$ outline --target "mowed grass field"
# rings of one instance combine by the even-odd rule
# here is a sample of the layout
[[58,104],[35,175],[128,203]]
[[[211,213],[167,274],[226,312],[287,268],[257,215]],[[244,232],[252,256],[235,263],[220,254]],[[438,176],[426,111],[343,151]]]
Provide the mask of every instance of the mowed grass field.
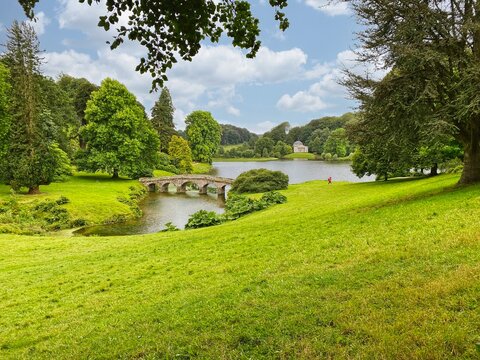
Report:
[[0,235],[0,359],[83,359],[87,358],[164,359],[479,359],[480,332],[480,186],[454,187],[459,177],[448,175],[427,179],[355,184],[314,182],[290,186],[286,192],[288,202],[219,226],[203,229],[139,236],[101,238],[33,237]]

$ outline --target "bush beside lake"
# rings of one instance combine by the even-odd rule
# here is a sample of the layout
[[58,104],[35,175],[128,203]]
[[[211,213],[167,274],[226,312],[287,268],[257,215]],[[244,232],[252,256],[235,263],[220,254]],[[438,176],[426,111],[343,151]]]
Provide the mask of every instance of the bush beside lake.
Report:
[[232,185],[231,190],[232,192],[241,193],[258,193],[270,191],[287,189],[289,180],[288,176],[280,171],[274,171],[266,169],[252,169],[241,174],[236,178]]

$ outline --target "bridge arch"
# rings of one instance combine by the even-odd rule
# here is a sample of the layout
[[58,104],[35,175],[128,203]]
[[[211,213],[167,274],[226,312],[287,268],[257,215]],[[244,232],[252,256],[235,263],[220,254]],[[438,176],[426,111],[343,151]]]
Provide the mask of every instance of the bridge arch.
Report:
[[168,188],[170,184],[175,185],[178,193],[186,193],[186,188],[189,183],[197,186],[200,194],[207,194],[209,185],[216,187],[218,196],[224,196],[225,194],[226,186],[231,185],[234,180],[229,178],[217,177],[206,175],[176,175],[178,176],[173,176],[154,178],[140,178],[139,181],[147,187],[149,191],[153,191],[168,192]]

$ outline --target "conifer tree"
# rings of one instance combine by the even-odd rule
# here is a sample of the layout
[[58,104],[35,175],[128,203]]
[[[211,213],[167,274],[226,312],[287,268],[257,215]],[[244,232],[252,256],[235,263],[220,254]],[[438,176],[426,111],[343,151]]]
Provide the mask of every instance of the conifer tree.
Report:
[[176,135],[175,126],[173,121],[173,117],[175,109],[173,105],[170,93],[167,87],[164,87],[162,90],[159,98],[152,109],[151,117],[151,121],[154,128],[157,132],[159,136],[160,140],[161,152],[168,152],[169,144],[173,135]]
[[29,194],[39,193],[39,186],[49,184],[54,179],[58,158],[52,150],[53,140],[48,137],[48,127],[44,124],[48,119],[48,112],[42,111],[39,79],[40,75],[39,69],[41,62],[38,40],[33,28],[28,24],[15,21],[7,34],[8,39],[4,60],[10,70],[11,86],[12,90],[10,110],[12,120],[6,147],[5,160],[2,172],[4,180],[16,190],[27,186]]
[[[9,109],[9,105],[11,100],[10,96],[11,88],[9,81],[9,71],[7,67],[0,63],[0,169],[3,169],[5,165],[3,164],[6,160],[6,154],[8,147],[8,140],[11,124],[11,119]],[[0,179],[2,179],[3,171],[0,171]]]

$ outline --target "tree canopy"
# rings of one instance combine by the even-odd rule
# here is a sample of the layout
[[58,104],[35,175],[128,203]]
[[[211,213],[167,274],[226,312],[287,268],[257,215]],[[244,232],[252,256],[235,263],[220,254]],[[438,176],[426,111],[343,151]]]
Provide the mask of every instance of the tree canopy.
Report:
[[[260,35],[259,20],[253,15],[249,2],[244,0],[173,1],[153,1],[115,0],[106,0],[107,13],[100,17],[98,25],[106,30],[116,26],[117,33],[110,45],[113,50],[127,39],[137,42],[146,48],[147,56],[141,59],[136,70],[142,73],[150,73],[153,78],[152,87],[161,86],[167,78],[165,74],[179,58],[190,61],[199,51],[202,41],[208,39],[213,42],[218,42],[224,31],[232,40],[232,44],[248,50],[247,57],[254,57],[258,51],[260,46],[259,33]],[[269,4],[275,9],[275,18],[279,23],[279,28],[284,31],[289,25],[287,18],[281,10],[287,6],[287,0],[269,0]],[[33,18],[35,4],[40,0],[18,0],[28,17]],[[92,4],[101,0],[79,0],[78,2]],[[122,21],[122,17],[128,17],[128,22]]]
[[201,162],[212,163],[213,156],[215,155],[219,148],[221,137],[221,127],[213,117],[210,112],[198,110],[193,112],[187,116],[185,120],[187,137],[192,151],[193,160]]
[[[46,98],[49,92],[42,97],[41,84],[43,80],[40,73],[41,60],[38,40],[33,28],[28,24],[15,21],[8,30],[6,52],[2,60],[9,69],[10,77],[11,95],[8,110],[10,115],[2,119],[3,136],[5,141],[3,145],[4,161],[0,164],[2,177],[15,191],[27,186],[30,194],[39,193],[39,185],[46,185],[54,180],[56,169],[66,157],[56,143],[56,135],[55,117],[52,109]],[[4,87],[4,91],[9,92],[9,87]],[[7,76],[4,71],[3,77]]]
[[192,153],[187,140],[184,139],[176,135],[173,135],[169,144],[168,148],[168,152],[172,163],[180,172],[185,173],[189,173],[193,170],[192,159]]
[[359,20],[366,26],[359,34],[361,49],[358,54],[360,60],[391,71],[388,77],[380,81],[374,81],[371,77],[350,73],[347,83],[354,97],[361,101],[360,111],[375,111],[371,106],[376,96],[387,93],[379,87],[391,89],[387,92],[389,99],[403,100],[391,102],[392,106],[396,111],[386,119],[398,128],[409,129],[414,133],[419,129],[428,129],[434,133],[452,134],[464,147],[464,169],[459,183],[466,184],[480,181],[480,51],[480,0],[451,0],[447,2],[442,0],[412,1],[378,0],[350,0]]
[[224,145],[235,145],[244,143],[248,142],[252,139],[257,139],[259,136],[251,132],[247,128],[242,128],[229,124],[221,124],[222,129],[222,133],[221,144]]
[[169,146],[172,136],[176,134],[174,120],[173,122],[174,113],[175,109],[173,105],[170,93],[167,87],[163,87],[158,100],[155,103],[151,113],[151,121],[153,128],[157,131],[160,141],[161,151],[168,152]]
[[79,169],[90,171],[105,171],[117,178],[120,173],[133,178],[152,174],[154,169],[158,162],[159,142],[158,136],[145,116],[143,109],[138,103],[134,95],[128,91],[126,87],[118,81],[107,78],[103,80],[99,89],[91,94],[91,98],[87,103],[87,107],[85,113],[87,124],[81,131],[81,135],[86,141],[86,149],[80,151],[77,160]]

